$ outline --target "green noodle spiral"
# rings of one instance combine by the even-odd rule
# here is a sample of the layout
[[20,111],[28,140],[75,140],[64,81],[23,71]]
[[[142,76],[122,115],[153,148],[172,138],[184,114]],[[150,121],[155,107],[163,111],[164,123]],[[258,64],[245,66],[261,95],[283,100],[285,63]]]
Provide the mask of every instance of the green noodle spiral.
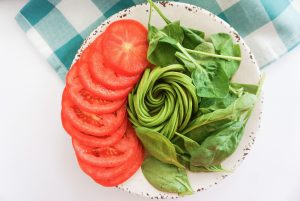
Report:
[[171,139],[176,131],[182,131],[188,123],[193,113],[198,112],[198,103],[195,86],[193,85],[192,80],[189,76],[183,73],[184,67],[179,64],[176,64],[165,67],[156,67],[152,70],[146,69],[138,85],[128,96],[128,113],[131,121],[135,127],[144,127],[149,128],[162,134]]

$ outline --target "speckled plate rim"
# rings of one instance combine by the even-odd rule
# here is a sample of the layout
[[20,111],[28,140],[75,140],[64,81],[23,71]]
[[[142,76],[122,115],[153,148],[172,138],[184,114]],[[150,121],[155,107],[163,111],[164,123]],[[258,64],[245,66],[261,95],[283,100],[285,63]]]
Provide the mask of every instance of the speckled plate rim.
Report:
[[[239,43],[245,50],[249,55],[251,61],[255,67],[258,74],[261,77],[260,71],[254,56],[242,38],[233,27],[232,27],[226,22],[217,16],[203,8],[193,5],[185,3],[168,1],[170,2],[154,2],[159,6],[167,7],[170,6],[181,6],[191,12],[200,12],[213,20],[218,22],[222,26],[223,26],[227,29],[229,34],[233,37],[235,41]],[[116,20],[130,18],[130,14],[132,10],[137,9],[146,5],[149,7],[148,3],[142,3],[123,10],[115,14],[106,20],[91,33],[84,41],[82,45],[75,56],[73,64],[79,59],[81,54],[84,50],[87,47],[101,34],[110,23]],[[243,147],[243,152],[242,156],[237,160],[233,166],[232,171],[236,169],[242,162],[249,153],[255,141],[257,132],[258,132],[261,124],[262,109],[263,97],[263,91],[259,98],[259,100],[256,106],[259,105],[259,109],[257,117],[257,128],[254,128],[254,131],[251,131],[251,139],[247,145]],[[122,184],[115,187],[124,191],[145,197],[159,199],[169,199],[180,198],[177,194],[162,192],[154,197],[147,193],[139,193],[132,191]],[[229,173],[223,173],[212,183],[206,187],[197,188],[194,192],[199,192],[207,189],[215,185],[221,181],[229,175]],[[180,19],[180,16],[177,17]]]

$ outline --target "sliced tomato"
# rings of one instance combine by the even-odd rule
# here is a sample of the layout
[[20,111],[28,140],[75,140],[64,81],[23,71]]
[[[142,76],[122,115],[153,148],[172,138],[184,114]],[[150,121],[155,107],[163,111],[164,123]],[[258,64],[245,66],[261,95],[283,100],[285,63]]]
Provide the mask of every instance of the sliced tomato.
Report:
[[103,63],[103,54],[97,51],[92,53],[89,62],[89,69],[91,73],[93,78],[104,86],[110,89],[122,89],[126,88],[131,87],[136,84],[140,76],[141,75],[130,76],[126,76],[119,74],[118,74],[111,68],[105,67]]
[[109,25],[105,32],[102,44],[104,59],[104,64],[108,67],[113,68],[117,73],[122,74],[127,76],[131,76],[136,75],[142,73],[144,69],[148,66],[147,55],[148,46],[147,35],[147,31],[145,27],[139,22],[134,20],[127,19],[125,20],[120,20],[116,21]]
[[87,112],[82,110],[76,105],[70,101],[68,94],[66,94],[67,90],[65,90],[62,101],[62,109],[66,117],[75,128],[82,132],[90,135],[99,136],[105,136],[113,134],[121,125],[123,121],[126,114],[126,106],[125,104],[115,112],[107,114],[98,114]]
[[93,50],[94,43],[91,43],[88,47],[87,46],[81,54],[79,60],[82,61],[82,60],[85,61],[89,60],[89,54],[91,50],[92,48]]
[[73,127],[66,117],[66,113],[62,112],[61,116],[63,126],[67,133],[82,144],[89,146],[93,146],[97,147],[99,146],[104,147],[111,146],[119,142],[119,141],[123,136],[126,130],[127,126],[127,118],[125,117],[123,122],[122,124],[112,135],[103,137],[97,137],[89,135],[78,130]]
[[93,166],[86,163],[82,161],[78,160],[78,162],[82,170],[91,177],[95,180],[110,180],[115,178],[119,176],[120,175],[124,174],[124,172],[127,172],[136,161],[140,161],[143,155],[143,150],[141,145],[139,144],[136,150],[134,155],[126,161],[126,162],[119,166],[109,168],[103,167]]
[[108,100],[119,100],[124,98],[127,97],[128,93],[131,91],[132,87],[124,88],[126,89],[112,90],[108,89],[99,83],[97,83],[93,80],[91,76],[88,68],[88,64],[84,62],[80,63],[80,64],[78,68],[78,74],[81,82],[84,87],[89,91],[95,95],[103,99]]
[[128,124],[126,132],[121,140],[116,145],[107,147],[95,147],[87,146],[82,144],[78,141],[74,139],[72,141],[75,152],[78,159],[90,165],[102,167],[113,167],[120,166],[133,156],[138,145],[138,140],[134,132],[132,132]]
[[140,76],[141,75],[129,76],[125,76],[117,73],[111,68],[107,67],[104,65],[103,56],[103,52],[101,48],[101,42],[103,37],[99,36],[97,39],[97,44],[98,45],[92,46],[96,48],[94,49],[90,52],[89,63],[89,70],[91,74],[94,79],[105,87],[111,89],[122,89],[126,88],[131,87],[136,84]]
[[66,77],[66,85],[69,86],[67,85],[72,85],[74,81],[75,82],[79,81],[79,79],[77,71],[79,65],[79,61],[76,61],[69,70]]
[[94,181],[103,186],[109,187],[114,186],[116,186],[126,181],[132,176],[135,174],[135,173],[140,167],[143,161],[143,154],[142,152],[138,152],[137,154],[137,158],[132,162],[134,163],[130,163],[130,166],[124,171],[116,177],[112,177],[108,179],[104,179],[94,178],[93,177]]
[[117,110],[125,103],[126,99],[127,98],[125,98],[118,100],[113,101],[111,100],[105,100],[91,93],[83,87],[79,79],[76,79],[77,75],[76,70],[77,66],[74,66],[68,75],[67,80],[68,84],[67,82],[68,93],[72,102],[76,105],[81,109],[88,112],[91,112],[99,114],[111,113]]

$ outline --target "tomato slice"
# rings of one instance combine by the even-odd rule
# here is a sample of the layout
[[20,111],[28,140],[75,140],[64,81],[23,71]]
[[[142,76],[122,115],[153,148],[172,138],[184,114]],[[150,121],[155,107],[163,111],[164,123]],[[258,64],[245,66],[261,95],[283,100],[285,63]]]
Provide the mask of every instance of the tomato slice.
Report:
[[95,182],[96,182],[99,184],[107,187],[116,186],[126,181],[132,176],[135,174],[135,173],[140,167],[143,161],[143,152],[138,152],[137,154],[137,158],[132,162],[134,163],[130,163],[130,165],[127,169],[117,176],[115,177],[110,177],[110,179],[105,179],[93,178]]
[[97,38],[97,43],[94,47],[95,47],[94,51],[90,51],[89,64],[89,70],[91,74],[94,79],[105,87],[111,89],[122,89],[126,88],[131,87],[136,84],[140,76],[141,75],[129,76],[124,76],[115,72],[113,69],[105,66],[103,60],[103,52],[101,48],[102,35]]
[[79,80],[78,73],[77,75],[77,70],[79,65],[79,61],[76,61],[69,70],[66,77],[66,85],[69,86],[67,85],[72,85],[74,81],[75,82],[78,82]]
[[93,80],[91,76],[88,68],[88,64],[84,62],[81,62],[78,68],[78,74],[81,82],[84,87],[89,91],[95,95],[98,96],[103,99],[108,100],[119,100],[124,98],[127,97],[128,93],[131,91],[132,87],[124,88],[126,89],[112,90],[108,89],[99,83],[97,83]]
[[90,165],[102,167],[115,167],[121,165],[133,156],[138,145],[138,140],[134,132],[133,133],[130,125],[128,125],[125,133],[122,139],[118,143],[113,146],[105,147],[95,147],[87,146],[82,144],[78,141],[74,139],[72,141],[75,152],[78,159]]
[[79,131],[73,127],[66,117],[66,114],[62,111],[61,117],[63,126],[67,133],[82,144],[89,146],[95,146],[95,147],[99,146],[104,147],[111,146],[117,143],[123,136],[127,128],[127,120],[126,116],[122,124],[112,135],[103,137],[97,137],[85,134],[85,133]]
[[148,46],[147,35],[147,31],[145,27],[139,22],[134,20],[127,19],[125,20],[120,20],[116,21],[109,25],[105,32],[105,34],[102,43],[104,62],[105,65],[114,69],[117,73],[122,74],[127,76],[131,76],[136,75],[142,73],[144,69],[148,66],[147,55]]
[[90,165],[80,160],[78,160],[78,162],[81,168],[84,172],[90,176],[95,180],[109,180],[119,176],[119,175],[124,174],[124,172],[128,171],[132,165],[136,160],[140,160],[143,154],[143,150],[141,144],[138,144],[136,151],[135,149],[135,154],[130,157],[126,162],[119,166],[107,168],[108,167],[101,167]]
[[78,78],[77,73],[76,71],[78,67],[76,63],[74,65],[69,72],[67,76],[67,85],[68,93],[72,102],[76,105],[82,110],[89,112],[100,114],[111,113],[117,110],[125,103],[126,99],[127,98],[125,98],[118,100],[113,101],[109,100],[105,100],[97,96],[96,96],[85,89]]
[[124,76],[120,74],[115,73],[112,69],[104,66],[103,61],[103,57],[101,53],[99,52],[93,52],[91,55],[89,62],[89,69],[91,73],[93,78],[104,86],[110,89],[122,89],[126,88],[131,87],[136,84],[140,76],[141,75],[129,76]]
[[97,114],[88,112],[81,110],[78,106],[71,102],[67,93],[67,90],[65,90],[63,95],[62,104],[62,109],[66,117],[75,128],[82,132],[90,135],[99,136],[105,136],[113,134],[121,125],[123,121],[126,114],[126,106],[125,104],[119,109],[115,112],[107,114]]

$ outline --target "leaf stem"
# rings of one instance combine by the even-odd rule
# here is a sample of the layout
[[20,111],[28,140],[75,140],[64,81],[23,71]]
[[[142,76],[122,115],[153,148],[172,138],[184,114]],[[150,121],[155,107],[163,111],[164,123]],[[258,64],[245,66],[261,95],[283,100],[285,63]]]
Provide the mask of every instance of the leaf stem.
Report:
[[150,25],[152,14],[152,7],[150,3],[149,15],[148,20],[148,27]]
[[148,2],[151,6],[152,7],[154,8],[161,17],[166,23],[166,24],[170,24],[171,22],[161,11],[152,0],[147,0]]
[[194,50],[185,48],[186,51],[190,53],[200,54],[211,57],[219,58],[228,60],[232,60],[241,61],[241,57],[237,57],[231,56],[221,55],[209,53],[201,51]]
[[196,67],[202,68],[197,62],[186,50],[186,48],[185,48],[178,42],[177,41],[176,46],[188,59],[190,59],[191,62],[195,64]]

